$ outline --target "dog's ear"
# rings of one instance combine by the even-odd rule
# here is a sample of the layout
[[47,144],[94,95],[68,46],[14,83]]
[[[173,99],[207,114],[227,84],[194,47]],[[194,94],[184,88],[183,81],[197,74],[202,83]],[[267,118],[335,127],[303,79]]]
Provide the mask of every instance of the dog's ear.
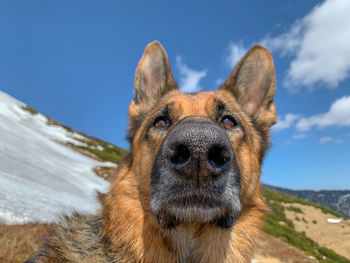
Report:
[[129,107],[129,118],[130,118],[128,139],[131,140],[140,123],[143,119],[143,115],[153,107],[161,97],[171,90],[178,89],[172,74],[168,57],[163,47],[157,40],[149,44],[148,44],[140,61],[136,70],[134,84],[134,90],[135,96]]
[[224,89],[230,91],[245,111],[252,119],[254,121],[262,125],[264,129],[269,129],[277,120],[276,109],[273,101],[276,85],[274,66],[271,54],[267,49],[260,45],[256,45],[246,53],[246,55],[239,61],[229,77],[220,89]]
[[149,44],[148,44],[140,61],[136,70],[135,76],[134,87],[135,98],[134,99],[134,103],[139,105],[144,104],[143,107],[151,107],[153,102],[157,100],[169,91],[176,88],[175,82],[171,71],[169,61],[166,53],[164,49],[160,43],[155,41]]

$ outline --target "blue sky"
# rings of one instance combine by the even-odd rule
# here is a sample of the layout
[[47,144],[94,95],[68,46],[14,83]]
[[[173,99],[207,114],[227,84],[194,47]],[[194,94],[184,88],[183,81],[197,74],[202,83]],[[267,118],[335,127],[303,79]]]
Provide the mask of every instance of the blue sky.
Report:
[[304,1],[300,0],[272,1],[132,1],[125,2],[117,1],[24,1],[6,0],[0,2],[0,89],[62,123],[128,149],[125,133],[127,124],[127,107],[133,97],[133,79],[136,66],[146,45],[153,40],[159,40],[167,51],[176,80],[184,90],[213,90],[228,76],[236,61],[254,44],[262,43],[270,49],[274,58],[277,78],[277,89],[275,100],[278,110],[279,122],[272,131],[273,145],[265,161],[262,178],[263,182],[296,189],[350,189],[350,33],[350,2],[346,0]]

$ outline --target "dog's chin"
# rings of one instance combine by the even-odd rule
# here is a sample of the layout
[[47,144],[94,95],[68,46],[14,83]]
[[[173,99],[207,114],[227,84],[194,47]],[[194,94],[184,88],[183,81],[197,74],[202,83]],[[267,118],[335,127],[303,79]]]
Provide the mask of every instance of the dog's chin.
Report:
[[230,228],[235,222],[241,211],[242,205],[240,199],[240,180],[239,173],[234,169],[229,169],[228,173],[214,180],[203,181],[198,185],[195,181],[185,180],[172,173],[168,168],[163,168],[158,163],[153,168],[151,176],[151,192],[150,207],[152,212],[157,218],[160,225],[164,228],[172,228],[181,224],[194,223],[215,225],[224,228]]
[[171,207],[167,206],[166,209],[161,209],[158,211],[152,211],[156,216],[161,227],[166,229],[173,228],[181,224],[189,223],[211,224],[223,228],[230,228],[235,222],[240,213],[240,210],[234,211],[231,209],[225,209],[221,207],[206,207],[193,205],[189,205],[184,207],[173,206]]

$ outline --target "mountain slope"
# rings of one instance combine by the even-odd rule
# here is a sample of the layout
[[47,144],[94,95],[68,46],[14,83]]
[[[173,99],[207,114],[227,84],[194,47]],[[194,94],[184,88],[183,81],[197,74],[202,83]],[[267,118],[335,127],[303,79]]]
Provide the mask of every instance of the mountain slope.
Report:
[[95,157],[95,152],[103,152],[103,146],[97,144],[95,140],[62,126],[43,115],[28,107],[23,103],[0,91],[0,186],[0,222],[8,224],[16,224],[30,222],[50,222],[57,219],[57,215],[69,214],[74,211],[85,213],[93,212],[99,207],[96,197],[96,191],[106,192],[110,183],[95,174],[93,170],[100,166],[107,167],[115,167],[116,163],[98,161],[72,149],[72,145],[86,151],[90,150]]
[[[329,231],[325,231],[325,225],[330,223],[324,222],[326,218],[337,218],[340,214],[318,205],[286,194],[273,192],[263,187],[263,194],[270,209],[269,213],[265,216],[265,222],[263,227],[263,231],[271,236],[279,238],[290,245],[299,249],[309,256],[314,258],[320,262],[332,262],[336,263],[345,262],[350,262],[350,223],[347,219],[341,226],[342,230],[336,237],[336,232]],[[334,247],[327,242],[333,238],[337,238],[343,241],[346,247],[349,247],[342,256],[339,255],[333,251]],[[323,233],[325,242],[320,243],[320,239],[304,230],[313,227],[319,232]],[[324,216],[323,221],[315,222],[313,218],[314,214],[317,213]],[[307,213],[305,212],[310,209],[317,212]],[[300,227],[300,220],[304,223],[303,228]],[[294,214],[288,213],[292,211]],[[338,251],[343,252],[343,250]]]
[[264,187],[274,192],[279,192],[288,194],[320,205],[328,208],[334,211],[336,211],[350,218],[350,190],[322,190],[318,191],[308,190],[292,190],[280,187],[273,186],[269,185],[264,185]]

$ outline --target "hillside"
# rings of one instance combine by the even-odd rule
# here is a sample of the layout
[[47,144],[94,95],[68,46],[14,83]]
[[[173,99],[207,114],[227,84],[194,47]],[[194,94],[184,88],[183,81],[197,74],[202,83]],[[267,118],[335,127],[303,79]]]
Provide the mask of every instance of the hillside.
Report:
[[89,213],[94,211],[99,207],[96,198],[96,191],[107,192],[109,184],[95,173],[93,169],[104,170],[113,169],[125,151],[115,146],[72,130],[37,112],[23,103],[0,91],[0,213],[0,222],[8,224],[22,224],[28,222],[50,222],[56,220],[59,214],[69,214],[74,211]]
[[318,191],[306,190],[292,190],[284,188],[268,185],[264,185],[264,187],[274,192],[279,192],[284,193],[315,203],[319,204],[332,210],[340,213],[345,216],[350,217],[350,190],[322,190]]
[[[341,217],[342,215],[329,209],[314,203],[310,202],[282,193],[273,192],[263,187],[263,193],[267,203],[270,208],[270,212],[266,215],[263,230],[268,235],[278,238],[291,246],[298,249],[306,255],[305,260],[310,259],[314,259],[320,262],[350,262],[350,222],[347,218],[338,224],[327,223],[327,219],[335,219]],[[277,247],[273,247],[275,251],[271,251],[270,256],[274,255],[282,262],[305,262],[298,260],[296,261],[292,258],[281,258],[280,253],[276,253]],[[261,249],[257,251],[265,254],[265,249]],[[274,261],[259,261],[268,263]]]
[[[106,191],[115,174],[116,166],[127,152],[112,144],[76,131],[55,121],[0,91],[0,135],[3,139],[0,144],[0,262],[21,262],[37,253],[42,243],[52,231],[51,222],[57,220],[57,214],[69,214],[73,211],[89,213],[97,209],[96,191]],[[265,187],[263,193],[271,211],[266,215],[262,235],[256,240],[257,252],[252,262],[259,263],[320,262],[350,262],[350,222],[345,220],[337,224],[328,224],[327,219],[340,217],[340,214],[319,205],[282,193],[271,191]]]

